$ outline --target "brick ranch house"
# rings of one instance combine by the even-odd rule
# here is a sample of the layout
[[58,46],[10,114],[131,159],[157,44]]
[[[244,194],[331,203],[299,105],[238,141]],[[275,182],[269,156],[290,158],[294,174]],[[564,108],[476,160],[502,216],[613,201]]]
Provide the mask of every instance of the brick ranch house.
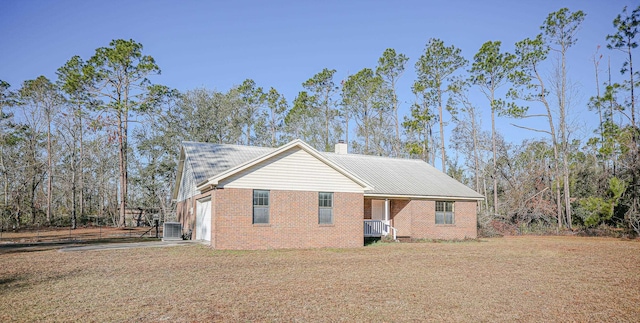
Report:
[[349,154],[345,143],[336,144],[336,153],[319,152],[301,140],[295,140],[278,148],[270,148],[191,142],[183,142],[173,198],[177,201],[177,217],[185,233],[192,231],[192,239],[204,240],[217,249],[269,249],[273,248],[362,247],[365,237],[377,237],[389,235],[400,237],[446,239],[477,238],[476,204],[485,197],[420,160],[416,160]]

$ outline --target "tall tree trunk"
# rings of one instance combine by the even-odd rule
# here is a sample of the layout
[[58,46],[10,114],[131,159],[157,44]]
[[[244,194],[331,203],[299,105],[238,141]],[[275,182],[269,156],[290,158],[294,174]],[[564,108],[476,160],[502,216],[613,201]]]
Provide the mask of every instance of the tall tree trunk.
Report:
[[37,211],[35,203],[36,195],[37,188],[38,184],[37,178],[39,170],[38,170],[36,165],[38,164],[37,154],[36,150],[37,142],[36,138],[31,137],[30,140],[31,149],[33,149],[31,157],[33,159],[29,162],[32,164],[32,168],[33,174],[31,174],[30,199],[30,204],[31,220],[32,224],[35,224],[36,220]]
[[442,172],[446,173],[446,162],[445,141],[444,134],[443,121],[443,117],[442,96],[442,92],[440,88],[438,88],[438,96],[439,118],[439,122],[441,145],[442,168]]
[[330,134],[330,123],[331,119],[329,103],[329,99],[330,93],[329,94],[330,89],[328,89],[324,94],[324,101],[323,101],[325,105],[324,107],[325,125],[325,151],[331,151]]
[[84,132],[82,118],[80,108],[78,114],[79,116],[79,146],[80,144],[79,151],[79,185],[80,183],[79,192],[79,210],[80,216],[84,216],[84,166],[83,168],[84,162],[84,155],[83,134],[83,130]]
[[638,138],[636,125],[634,87],[635,87],[632,61],[631,40],[628,40],[629,47],[628,48],[630,84],[630,92],[631,96],[630,100],[631,110],[632,141],[631,156],[631,168],[632,176],[630,184],[630,190],[632,199],[630,209],[626,214],[633,214],[637,217],[640,205],[638,190],[638,185],[639,177],[638,173],[640,170],[640,165],[638,161]]
[[328,114],[329,112],[328,106],[325,110],[325,151],[330,151],[330,143],[329,138],[330,140],[329,129],[330,119]]
[[34,174],[32,179],[31,186],[30,206],[31,210],[31,220],[32,224],[35,224],[36,220],[36,216],[37,212],[35,204],[35,200],[36,194],[37,189],[36,174]]
[[[612,175],[616,177],[617,171],[616,173],[617,163],[617,155],[615,152],[615,148],[613,153],[611,153],[612,171]],[[612,95],[610,98],[609,104],[610,122],[614,124],[615,124],[614,119],[614,100]],[[611,76],[610,55],[608,58],[608,86],[612,86]]]
[[430,162],[428,151],[429,143],[428,141],[429,139],[428,133],[426,128],[423,130],[421,144],[422,144],[421,159],[428,163]]
[[474,167],[475,177],[475,188],[477,192],[480,192],[479,164],[478,147],[477,129],[474,111],[472,107],[470,110],[470,114],[472,125],[473,147]]
[[397,158],[400,154],[400,135],[399,128],[398,107],[398,103],[396,89],[396,83],[395,79],[392,80],[393,96],[393,115],[395,126],[395,139],[393,147],[395,155]]
[[20,201],[18,200],[16,204],[17,205],[17,209],[15,215],[15,228],[19,228],[20,226],[21,221],[22,209],[20,205]]
[[248,122],[247,126],[246,135],[247,139],[246,144],[248,147],[250,144],[250,136],[251,130],[251,126]]
[[498,206],[497,183],[497,154],[496,139],[495,120],[494,97],[494,93],[495,92],[491,91],[491,110],[492,132],[492,140],[493,162],[493,169],[492,173],[493,181],[493,203],[494,203],[493,207],[494,215],[498,213]]
[[[551,136],[552,145],[554,157],[553,163],[554,165],[555,187],[556,199],[556,207],[558,226],[558,230],[562,229],[562,205],[560,185],[560,181],[562,177],[559,166],[560,162],[559,147],[556,129],[554,124],[552,111],[549,103],[546,98],[546,90],[544,81],[541,75],[539,74],[537,69],[534,70],[540,86],[540,99],[545,107],[549,124],[549,132]],[[550,189],[554,189],[551,186]]]
[[[483,195],[486,196],[488,195],[487,188],[486,178],[486,174],[483,174],[482,180],[483,184]],[[488,203],[485,203],[485,210],[488,211],[489,209]]]
[[428,142],[429,144],[427,148],[428,154],[430,155],[431,161],[431,165],[435,167],[435,162],[437,154],[436,148],[435,139],[433,136],[432,125],[429,125],[428,134]]
[[[479,171],[480,173],[478,150],[478,146],[477,129],[475,117],[475,112],[472,106],[469,111],[470,113],[472,130],[473,148],[474,168],[475,188],[476,192],[481,192],[480,181],[480,176]],[[482,210],[483,206],[483,201],[478,201],[479,210]]]
[[[600,102],[600,97],[599,74],[599,61],[601,57],[597,58],[595,54],[593,58],[595,74],[596,92],[596,107],[598,111],[599,120],[599,124],[600,140],[601,141],[600,145],[601,149],[604,144],[604,129],[602,109]],[[603,171],[606,172],[606,160],[603,160],[602,163]]]
[[47,121],[48,125],[47,138],[48,170],[47,197],[47,204],[46,219],[47,223],[51,223],[51,211],[52,193],[53,171],[52,167],[52,163],[51,134],[51,128],[50,111],[47,111]]
[[107,192],[112,192],[114,193],[109,196],[109,201],[108,205],[110,209],[109,208],[108,213],[112,215],[112,222],[115,226],[119,221],[119,206],[117,192],[119,183],[114,183],[114,185],[113,189],[112,189]]
[[350,118],[345,113],[345,121],[346,135],[345,142],[347,145],[347,153],[349,149],[349,124]]
[[[106,189],[104,188],[107,186],[105,180],[105,172],[101,171],[97,172],[98,180],[100,184],[97,190],[98,194],[97,195],[97,211],[99,219],[103,219],[104,218],[105,196]],[[100,170],[101,166],[100,168],[97,168]]]
[[[72,163],[73,163],[71,175],[72,175],[71,181],[72,187],[72,209],[71,228],[76,230],[77,226],[77,208],[76,197],[77,193],[76,178],[76,163],[75,148],[74,146],[74,151],[72,154]],[[74,145],[75,147],[75,142]]]
[[[0,128],[0,167],[2,167],[3,181],[3,208],[6,208],[8,204],[8,174],[7,169],[5,164],[4,155],[5,151],[4,132],[2,128]],[[0,104],[0,117],[5,115],[2,109],[4,105]]]
[[[600,136],[601,142],[601,146],[604,141],[604,136],[603,119],[602,110],[600,105],[598,102],[597,106],[599,119]],[[596,69],[596,77],[595,75],[596,81],[596,99],[599,103],[600,95],[600,88],[598,82],[598,73]]]
[[[8,200],[9,182],[7,169],[5,164],[4,155],[4,143],[3,141],[1,145],[0,143],[0,166],[2,167],[3,179],[3,198],[4,196],[3,202],[4,200],[3,206],[5,209],[8,205]],[[0,113],[2,113],[1,109]]]
[[365,116],[363,121],[365,130],[365,147],[364,152],[365,154],[369,154],[369,136],[370,136],[369,132],[370,120],[369,113],[365,112]]
[[[631,46],[628,49],[629,62],[630,92],[631,96],[630,100],[631,110],[631,124],[634,131],[632,135],[634,145],[637,149],[637,134],[635,130],[636,128],[635,107],[634,86],[635,88],[632,60],[632,55]],[[630,43],[632,42],[627,42]]]
[[558,152],[557,143],[553,145],[554,153],[554,158],[555,158],[554,162],[555,182],[556,200],[558,227],[559,230],[562,229],[562,222],[563,224],[562,215],[563,215],[562,208],[562,204],[560,184],[561,176],[559,165],[560,161]]
[[564,193],[565,207],[567,226],[570,229],[572,229],[572,217],[571,210],[570,191],[570,187],[568,161],[568,154],[569,153],[565,152],[565,157],[563,160],[563,171]]
[[126,162],[127,149],[126,145],[127,137],[126,139],[127,125],[127,115],[126,110],[118,112],[118,121],[119,125],[118,129],[119,147],[119,159],[120,181],[120,194],[119,221],[118,225],[124,228],[126,219],[126,213],[127,185],[127,171]]
[[565,51],[564,48],[562,52],[561,71],[561,83],[560,114],[560,123],[561,141],[562,139],[561,147],[562,169],[563,177],[562,175],[563,183],[564,197],[566,221],[567,226],[570,230],[572,227],[572,219],[570,197],[570,185],[569,181],[568,154],[568,142],[566,114],[567,110],[566,101],[566,58]]
[[275,113],[272,109],[271,111],[271,119],[270,123],[271,129],[271,147],[275,147],[276,141],[276,126]]

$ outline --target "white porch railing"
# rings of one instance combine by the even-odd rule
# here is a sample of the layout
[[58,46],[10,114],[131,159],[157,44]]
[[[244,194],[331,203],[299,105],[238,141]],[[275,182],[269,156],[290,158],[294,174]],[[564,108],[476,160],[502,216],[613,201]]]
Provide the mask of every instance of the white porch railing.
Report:
[[393,233],[393,238],[395,241],[396,237],[397,230],[390,225],[390,221],[380,220],[364,220],[364,237],[380,237],[390,235],[388,234]]

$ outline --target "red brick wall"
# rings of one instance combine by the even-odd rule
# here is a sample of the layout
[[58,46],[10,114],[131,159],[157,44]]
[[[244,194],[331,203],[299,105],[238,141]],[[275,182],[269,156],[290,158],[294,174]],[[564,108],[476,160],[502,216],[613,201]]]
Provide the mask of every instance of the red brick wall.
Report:
[[371,199],[365,199],[364,202],[364,219],[371,219],[372,217],[372,203]]
[[[363,219],[371,217],[371,200],[363,198],[362,194],[354,193],[334,193],[334,225],[318,225],[318,192],[282,191],[271,190],[270,195],[270,221],[268,225],[252,224],[252,189],[236,189],[228,188],[205,193],[179,203],[177,207],[178,220],[182,223],[184,233],[191,229],[195,232],[196,200],[212,195],[212,237],[211,246],[218,249],[254,249],[287,248],[344,247],[357,247],[363,245]],[[476,201],[455,201],[455,225],[435,225],[435,200],[390,200],[392,225],[398,230],[398,236],[408,236],[418,239],[454,239],[477,238]]]
[[409,207],[411,200],[390,200],[390,215],[392,222],[392,226],[397,229],[397,236],[402,237],[410,237],[412,234],[412,218],[411,207]]
[[[392,226],[397,229],[397,236],[402,237],[410,237],[418,239],[454,239],[477,238],[477,231],[476,201],[455,201],[455,224],[451,225],[435,225],[435,201],[431,200],[412,200],[390,199],[390,217],[392,221]],[[365,219],[371,219],[371,199],[367,198],[364,202],[364,211]]]
[[214,202],[215,206],[214,221],[212,235],[212,244],[218,249],[259,249],[282,248],[358,247],[363,245],[363,220],[364,201],[362,193],[346,193],[334,192],[334,225],[318,225],[318,192],[284,191],[270,190],[270,207],[269,224],[252,224],[252,217],[253,207],[252,203],[253,189],[240,189],[228,188],[216,190]]
[[211,223],[210,227],[211,233],[211,241],[210,243],[211,247],[216,248],[216,226],[217,222],[215,218],[217,211],[216,199],[218,190],[214,190],[210,192],[211,194]]
[[[187,233],[190,229],[192,232],[192,240],[197,239],[195,232],[196,219],[197,211],[197,200],[212,195],[213,191],[200,194],[177,203],[176,208],[177,221],[182,224],[182,233]],[[212,209],[212,215],[214,214]],[[213,203],[212,208],[213,210]]]
[[454,239],[477,238],[477,226],[476,201],[455,201],[454,208],[455,224],[449,225],[435,224],[435,201],[429,200],[412,200],[409,204],[410,210],[412,217],[411,237],[418,239]]
[[177,217],[177,221],[182,224],[182,232],[185,233],[190,229],[195,230],[195,205],[192,210],[193,202],[192,204],[193,198],[190,198],[183,201],[177,203],[176,208]]

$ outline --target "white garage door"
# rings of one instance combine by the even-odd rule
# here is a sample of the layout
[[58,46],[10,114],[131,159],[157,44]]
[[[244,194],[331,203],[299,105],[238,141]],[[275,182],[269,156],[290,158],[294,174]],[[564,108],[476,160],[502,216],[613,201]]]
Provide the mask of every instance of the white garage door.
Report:
[[197,208],[196,226],[196,239],[200,240],[211,241],[211,198],[207,198],[206,199],[198,200],[196,208]]

